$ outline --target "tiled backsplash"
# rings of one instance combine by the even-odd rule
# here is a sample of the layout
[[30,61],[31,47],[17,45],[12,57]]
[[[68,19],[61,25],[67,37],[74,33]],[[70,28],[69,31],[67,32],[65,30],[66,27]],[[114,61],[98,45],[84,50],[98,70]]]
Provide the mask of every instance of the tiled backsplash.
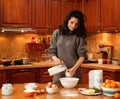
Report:
[[88,48],[88,53],[93,53],[94,54],[94,58],[100,58],[101,56],[101,54],[97,54],[95,53],[99,51],[99,44],[110,45],[114,46],[113,47],[113,55],[112,56],[114,57],[111,57],[119,60],[120,58],[120,33],[95,33],[93,34],[89,34],[87,38]]
[[[27,34],[15,33],[0,33],[0,59],[4,58],[11,59],[19,58],[24,57],[28,57],[28,55],[26,52],[25,47],[26,42],[31,42],[31,38],[34,37],[38,37],[42,35],[38,34],[34,34],[30,33],[30,34],[25,33]],[[99,44],[103,44],[112,45],[114,46],[113,53],[113,57],[117,59],[120,59],[120,33],[96,33],[92,34],[90,33],[87,38],[88,49],[88,53],[92,53],[94,54],[94,58],[100,58],[101,56],[100,54],[96,54],[96,53],[99,49]],[[41,54],[36,56],[33,55],[29,56],[30,57],[34,59],[35,58],[39,60],[39,57],[40,59],[42,55]]]

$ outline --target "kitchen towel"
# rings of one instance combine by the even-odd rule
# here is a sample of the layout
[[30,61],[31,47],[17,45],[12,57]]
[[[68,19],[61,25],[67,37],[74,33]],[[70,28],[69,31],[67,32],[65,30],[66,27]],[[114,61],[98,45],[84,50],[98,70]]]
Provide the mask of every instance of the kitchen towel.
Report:
[[103,70],[93,70],[89,71],[89,88],[96,88],[101,89],[101,84],[103,81]]

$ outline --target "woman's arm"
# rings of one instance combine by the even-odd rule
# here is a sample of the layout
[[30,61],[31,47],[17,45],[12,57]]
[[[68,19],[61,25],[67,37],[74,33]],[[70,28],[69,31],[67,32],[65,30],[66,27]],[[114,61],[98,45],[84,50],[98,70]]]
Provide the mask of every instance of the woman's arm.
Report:
[[84,61],[86,59],[84,57],[80,57],[76,63],[72,68],[68,69],[68,70],[71,76],[72,75],[73,76],[78,68],[79,68]]
[[61,64],[63,64],[63,61],[57,57],[56,56],[52,56],[52,59],[56,65]]

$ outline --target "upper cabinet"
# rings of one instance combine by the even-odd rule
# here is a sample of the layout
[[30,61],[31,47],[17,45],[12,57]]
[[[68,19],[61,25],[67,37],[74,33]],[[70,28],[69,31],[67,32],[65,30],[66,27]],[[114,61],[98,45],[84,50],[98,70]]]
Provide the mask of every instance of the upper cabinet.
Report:
[[0,0],[0,27],[31,27],[38,31],[37,32],[37,33],[46,34],[51,34],[54,30],[58,28],[59,25],[63,22],[65,18],[67,13],[74,9],[78,9],[82,11],[85,15],[87,19],[86,20],[86,25],[88,32],[102,32],[100,31],[107,32],[116,32],[120,31],[120,18],[119,20],[120,14],[120,8],[119,3],[120,5],[120,0]]
[[65,17],[68,12],[74,9],[80,9],[83,7],[79,5],[83,2],[80,0],[34,0],[34,7],[33,7],[34,9],[33,16],[34,14],[33,19],[34,17],[33,26],[36,30],[37,29],[38,32],[42,33],[46,34],[45,33],[49,34],[49,33],[51,34],[54,30],[58,28],[58,27],[63,21]]
[[59,28],[58,27],[58,26],[61,22],[62,18],[61,20],[62,2],[61,0],[34,0],[34,15],[33,13],[34,17],[34,22],[33,20],[34,24],[34,29],[35,27],[38,31],[39,32],[45,33],[49,33],[51,29]]
[[88,32],[92,32],[103,31],[107,32],[118,31],[118,22],[119,24],[118,20],[119,16],[117,15],[119,14],[118,9],[120,1],[118,4],[118,1],[120,0],[85,0],[84,5],[84,11],[87,18],[86,26],[88,30]]
[[32,0],[0,0],[1,8],[0,14],[1,18],[0,17],[1,21],[1,26],[6,27],[31,27],[32,21]]
[[99,30],[100,28],[100,1],[98,0],[85,0],[84,5],[84,13],[86,17],[86,27],[88,32],[95,32]]
[[118,12],[119,6],[118,1],[120,0],[101,0],[100,4],[101,3],[100,10],[101,16],[100,14],[101,21],[101,25],[100,23],[101,27],[101,31],[117,31],[118,27]]
[[35,30],[37,30],[37,33],[46,34],[50,34],[56,29],[57,29],[60,24],[62,24],[62,23],[65,18],[67,13],[74,9],[79,9],[80,11],[83,7],[83,1],[85,0],[0,0],[0,12],[1,16],[0,21],[0,26],[3,27],[31,27]]

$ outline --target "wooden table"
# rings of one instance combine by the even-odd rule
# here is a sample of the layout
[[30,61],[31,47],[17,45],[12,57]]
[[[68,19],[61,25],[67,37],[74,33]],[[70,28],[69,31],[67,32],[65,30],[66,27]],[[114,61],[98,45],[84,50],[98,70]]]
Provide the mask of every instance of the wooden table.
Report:
[[[111,97],[105,96],[103,94],[94,96],[89,96],[80,94],[80,91],[79,93],[78,88],[82,87],[80,88],[83,88],[84,86],[84,88],[88,86],[86,85],[78,85],[76,88],[72,89],[66,89],[61,86],[58,87],[58,92],[53,94],[49,94],[45,93],[46,94],[40,94],[36,96],[30,97],[28,97],[24,96],[23,92],[24,88],[24,84],[13,84],[14,90],[14,91],[13,95],[9,96],[2,96],[1,91],[0,89],[0,99],[111,99]],[[45,88],[46,84],[40,84],[40,89],[43,88]]]

